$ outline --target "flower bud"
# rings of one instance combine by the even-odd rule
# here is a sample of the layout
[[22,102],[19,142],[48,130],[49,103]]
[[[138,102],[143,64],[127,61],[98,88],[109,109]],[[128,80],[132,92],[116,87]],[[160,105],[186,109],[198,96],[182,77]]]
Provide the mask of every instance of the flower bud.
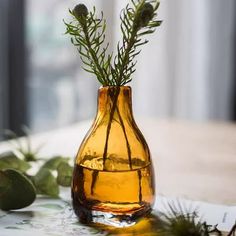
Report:
[[147,3],[146,2],[140,12],[139,19],[139,25],[140,27],[144,27],[147,26],[150,21],[151,20],[152,20],[154,12],[154,9],[152,5],[153,4]]
[[78,4],[78,6],[77,4],[73,10],[73,12],[74,16],[78,19],[81,19],[81,17],[87,17],[88,13],[88,11],[87,7],[83,4]]

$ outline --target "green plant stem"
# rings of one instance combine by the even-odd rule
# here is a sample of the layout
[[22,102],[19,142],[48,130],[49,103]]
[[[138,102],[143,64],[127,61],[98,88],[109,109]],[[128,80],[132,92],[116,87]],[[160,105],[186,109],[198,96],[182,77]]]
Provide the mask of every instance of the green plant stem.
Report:
[[137,33],[138,29],[134,27],[132,29],[131,36],[128,42],[127,43],[127,47],[125,51],[125,53],[122,60],[122,64],[120,65],[119,74],[117,79],[117,83],[119,87],[121,84],[122,79],[125,69],[127,66],[128,65],[130,52],[135,43],[135,38],[137,35]]
[[[107,127],[105,144],[104,148],[103,157],[103,170],[106,170],[105,166],[107,157],[108,148],[108,144],[110,133],[112,121],[114,117],[115,110],[117,110],[117,111],[122,129],[125,137],[128,155],[130,171],[132,169],[131,150],[128,139],[124,123],[122,118],[118,107],[117,106],[118,97],[120,92],[120,87],[117,87],[117,90],[115,90],[115,94],[113,98],[111,95],[112,105],[111,111],[110,113],[109,122]],[[97,171],[96,170],[93,174],[92,178],[91,191],[92,195],[94,192],[94,188],[96,184],[99,172]]]
[[130,145],[128,139],[124,123],[120,113],[119,108],[117,108],[117,112],[119,117],[120,122],[125,138],[126,142],[127,150],[128,155],[129,163],[130,170],[134,169],[132,167],[131,150]]
[[139,186],[139,202],[142,202],[142,187],[141,183],[142,179],[142,174],[140,169],[136,172],[138,172],[138,176]]
[[92,196],[94,194],[94,190],[97,180],[97,179],[99,172],[98,170],[94,170],[92,176],[91,191]]
[[[112,102],[112,106],[109,118],[109,122],[107,127],[105,143],[103,155],[103,170],[105,170],[105,164],[107,157],[108,147],[108,143],[111,127],[112,122],[116,108],[117,104],[118,97],[120,92],[120,88],[121,87],[117,86],[115,92],[115,94],[113,98],[114,100]],[[111,98],[112,100],[112,97]]]
[[[138,0],[136,1],[132,0],[132,7],[128,4],[120,16],[121,22],[121,29],[123,36],[122,43],[117,45],[117,55],[113,58],[113,53],[107,55],[108,43],[105,48],[101,49],[105,39],[105,33],[106,23],[103,19],[103,13],[100,19],[95,15],[96,9],[94,8],[93,12],[89,12],[87,8],[84,4],[79,4],[75,6],[74,10],[69,12],[74,16],[74,21],[67,23],[65,22],[67,29],[66,33],[72,36],[71,40],[74,45],[79,47],[79,51],[82,61],[85,65],[84,69],[88,72],[95,74],[99,82],[104,86],[120,86],[126,84],[132,80],[131,76],[135,71],[136,60],[134,63],[134,58],[139,54],[141,50],[137,51],[138,48],[148,42],[148,40],[142,40],[142,37],[155,32],[156,27],[160,26],[161,22],[156,20],[157,13],[156,12],[160,3],[156,0]],[[75,37],[76,42],[73,41]]]
[[104,84],[102,85],[106,86],[108,85],[107,78],[106,80],[106,75],[104,73],[103,68],[102,70],[100,63],[99,65],[99,60],[98,60],[96,52],[93,50],[89,37],[89,35],[87,26],[87,22],[85,21],[84,25],[81,21],[82,28],[84,32],[85,38],[89,52],[97,69],[98,69],[103,78],[102,78],[104,82]]
[[236,232],[236,222],[235,224],[232,228],[228,235],[229,236],[234,236]]
[[117,106],[118,97],[120,92],[120,87],[117,87],[117,89],[114,97],[111,97],[111,99],[115,99],[112,102],[112,107],[109,119],[109,122],[107,128],[105,144],[104,148],[103,159],[103,169],[105,169],[105,163],[107,158],[108,144],[110,133],[112,121],[114,116],[115,110],[117,110],[117,111],[122,129],[125,137],[127,149],[130,170],[132,170],[132,169],[131,150],[127,135],[124,123],[122,118],[118,107]]

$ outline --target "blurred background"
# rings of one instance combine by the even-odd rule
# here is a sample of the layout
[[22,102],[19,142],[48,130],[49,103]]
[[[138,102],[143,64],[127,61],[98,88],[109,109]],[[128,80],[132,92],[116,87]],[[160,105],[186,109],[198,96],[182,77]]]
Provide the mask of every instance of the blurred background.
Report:
[[[230,121],[236,121],[236,0],[162,0],[159,11],[159,19],[163,20],[163,24],[150,39],[150,43],[144,47],[141,55],[138,59],[137,71],[131,84],[133,88],[133,100],[135,116],[182,119],[197,121],[207,121],[211,120]],[[76,49],[71,45],[69,37],[64,35],[65,29],[62,19],[69,19],[68,8],[72,8],[81,1],[55,0],[0,0],[0,20],[1,24],[0,39],[0,139],[3,139],[3,129],[10,129],[20,134],[22,124],[26,125],[34,132],[41,132],[66,126],[76,122],[94,117],[96,110],[96,99],[99,86],[95,78],[81,69],[81,62]],[[120,36],[119,27],[119,14],[122,8],[127,4],[129,0],[85,0],[84,3],[90,8],[95,4],[98,11],[102,9],[107,20],[107,40],[111,42],[111,49],[115,48]]]

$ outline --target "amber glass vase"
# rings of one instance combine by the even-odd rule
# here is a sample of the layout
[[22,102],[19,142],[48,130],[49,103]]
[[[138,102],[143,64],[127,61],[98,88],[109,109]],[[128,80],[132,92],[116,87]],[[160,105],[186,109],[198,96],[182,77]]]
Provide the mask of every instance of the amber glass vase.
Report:
[[149,213],[154,202],[154,177],[149,148],[143,136],[135,122],[132,111],[131,88],[127,86],[121,86],[119,87],[103,87],[99,89],[98,96],[98,108],[96,117],[92,126],[83,141],[80,147],[76,158],[73,178],[72,189],[73,208],[81,222],[87,223],[92,222],[107,224],[122,227],[132,225],[141,217]]

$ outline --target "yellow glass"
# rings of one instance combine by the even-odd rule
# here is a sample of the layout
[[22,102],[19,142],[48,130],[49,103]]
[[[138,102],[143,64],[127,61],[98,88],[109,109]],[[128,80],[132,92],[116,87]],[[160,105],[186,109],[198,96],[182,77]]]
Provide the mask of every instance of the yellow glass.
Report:
[[154,202],[154,178],[149,148],[143,136],[135,122],[132,111],[131,88],[127,86],[114,87],[110,86],[100,88],[98,94],[98,109],[96,117],[92,126],[83,141],[80,147],[76,158],[74,172],[72,188],[73,207],[75,212],[83,223],[96,222],[118,226],[126,226],[134,224],[138,218],[149,213]]

